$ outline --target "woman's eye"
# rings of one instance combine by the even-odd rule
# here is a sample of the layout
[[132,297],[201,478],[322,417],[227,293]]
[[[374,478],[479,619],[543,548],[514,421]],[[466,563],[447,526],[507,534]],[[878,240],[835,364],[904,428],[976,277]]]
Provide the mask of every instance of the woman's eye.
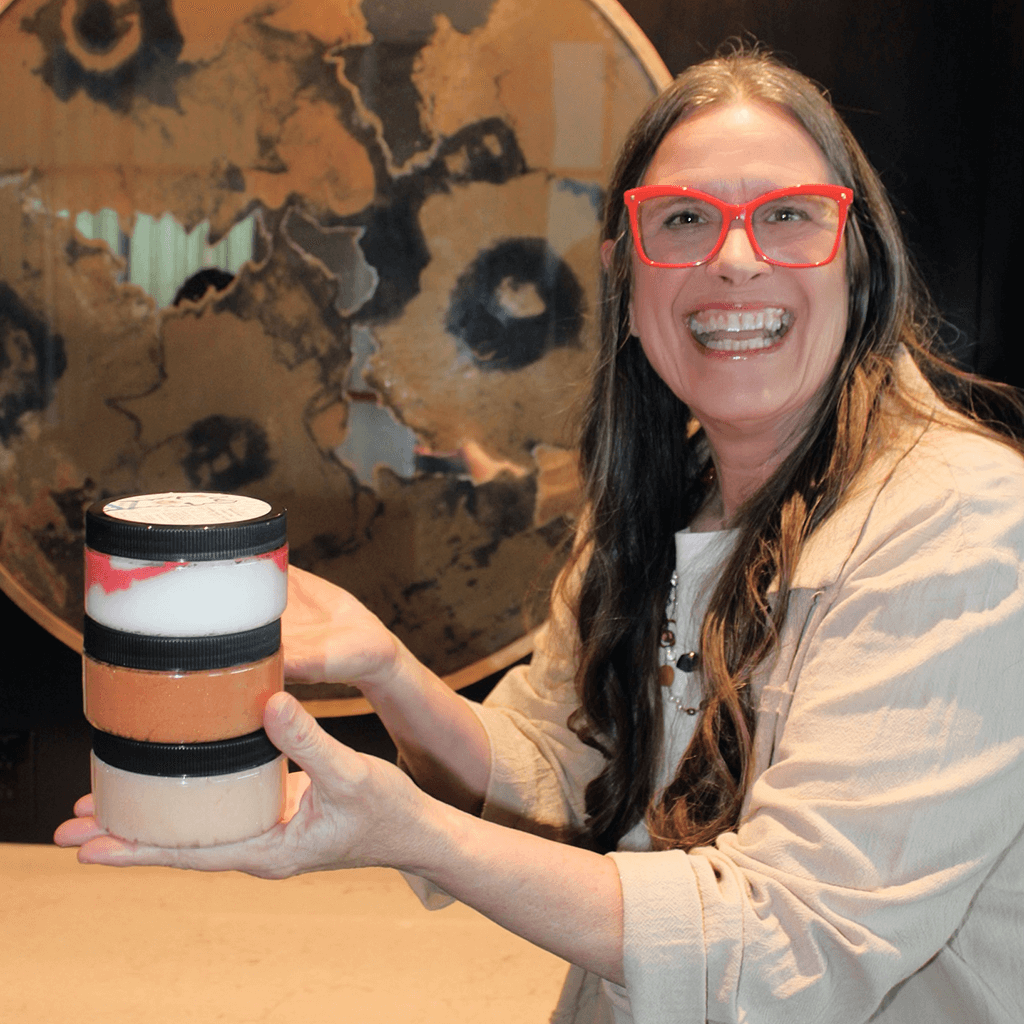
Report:
[[780,206],[766,210],[763,218],[766,222],[773,223],[786,223],[806,221],[810,219],[807,211],[803,209],[793,206]]
[[699,211],[688,209],[672,211],[664,222],[666,227],[688,226],[706,223],[706,218],[702,217]]

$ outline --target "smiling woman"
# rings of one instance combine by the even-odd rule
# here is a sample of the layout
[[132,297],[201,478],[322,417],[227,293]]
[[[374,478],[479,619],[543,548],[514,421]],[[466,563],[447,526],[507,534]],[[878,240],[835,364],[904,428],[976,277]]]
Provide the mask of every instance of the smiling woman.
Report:
[[[429,907],[455,898],[575,964],[553,1019],[563,1024],[660,1024],[710,1020],[732,1024],[962,1024],[965,1020],[1010,1024],[1024,1015],[1017,937],[1024,925],[1024,718],[1017,714],[1024,649],[1024,415],[1016,395],[954,371],[930,352],[927,307],[878,176],[823,95],[806,79],[762,53],[738,51],[689,69],[643,114],[626,141],[605,202],[600,353],[580,434],[587,511],[530,664],[512,669],[480,707],[453,694],[351,595],[307,573],[292,571],[282,642],[292,676],[356,682],[388,728],[407,773],[337,745],[284,694],[267,701],[266,734],[305,771],[292,775],[288,820],[253,841],[207,850],[169,850],[123,842],[98,828],[87,797],[56,836],[90,862],[241,869],[269,877],[372,863],[403,868]],[[784,225],[821,223],[827,246],[777,241]],[[651,231],[680,234],[705,220],[713,225],[700,243],[651,243]],[[642,204],[669,196],[684,202],[646,212]]]

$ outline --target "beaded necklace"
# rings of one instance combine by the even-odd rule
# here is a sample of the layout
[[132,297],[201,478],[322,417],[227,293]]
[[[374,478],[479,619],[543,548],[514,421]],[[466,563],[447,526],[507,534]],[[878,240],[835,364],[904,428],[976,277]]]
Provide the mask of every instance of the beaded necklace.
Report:
[[698,713],[699,707],[691,706],[673,692],[675,680],[675,668],[688,674],[697,670],[700,664],[700,652],[693,650],[685,651],[677,655],[677,607],[678,573],[674,570],[671,577],[670,590],[665,617],[660,638],[658,683],[668,691],[665,696],[675,707],[677,711],[692,716]]

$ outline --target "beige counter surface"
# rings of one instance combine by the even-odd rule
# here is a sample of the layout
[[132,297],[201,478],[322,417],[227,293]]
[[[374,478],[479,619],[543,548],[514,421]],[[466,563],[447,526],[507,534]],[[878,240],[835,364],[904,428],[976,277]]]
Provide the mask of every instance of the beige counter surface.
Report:
[[156,868],[120,869],[78,865],[74,851],[35,845],[0,844],[0,1023],[5,1024],[52,1024],[56,1021],[90,1019],[109,1024],[206,1022],[281,1024],[542,1024],[548,1019],[567,967],[564,962],[507,932],[463,905],[428,914],[395,871],[376,869],[320,873],[272,883],[236,874],[203,874]]

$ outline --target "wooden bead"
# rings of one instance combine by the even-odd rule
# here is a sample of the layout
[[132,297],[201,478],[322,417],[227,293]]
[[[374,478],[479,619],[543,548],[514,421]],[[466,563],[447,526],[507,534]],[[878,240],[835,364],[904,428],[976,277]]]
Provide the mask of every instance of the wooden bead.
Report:
[[664,665],[659,668],[658,675],[658,681],[661,686],[666,687],[671,687],[674,679],[674,671],[672,665]]

